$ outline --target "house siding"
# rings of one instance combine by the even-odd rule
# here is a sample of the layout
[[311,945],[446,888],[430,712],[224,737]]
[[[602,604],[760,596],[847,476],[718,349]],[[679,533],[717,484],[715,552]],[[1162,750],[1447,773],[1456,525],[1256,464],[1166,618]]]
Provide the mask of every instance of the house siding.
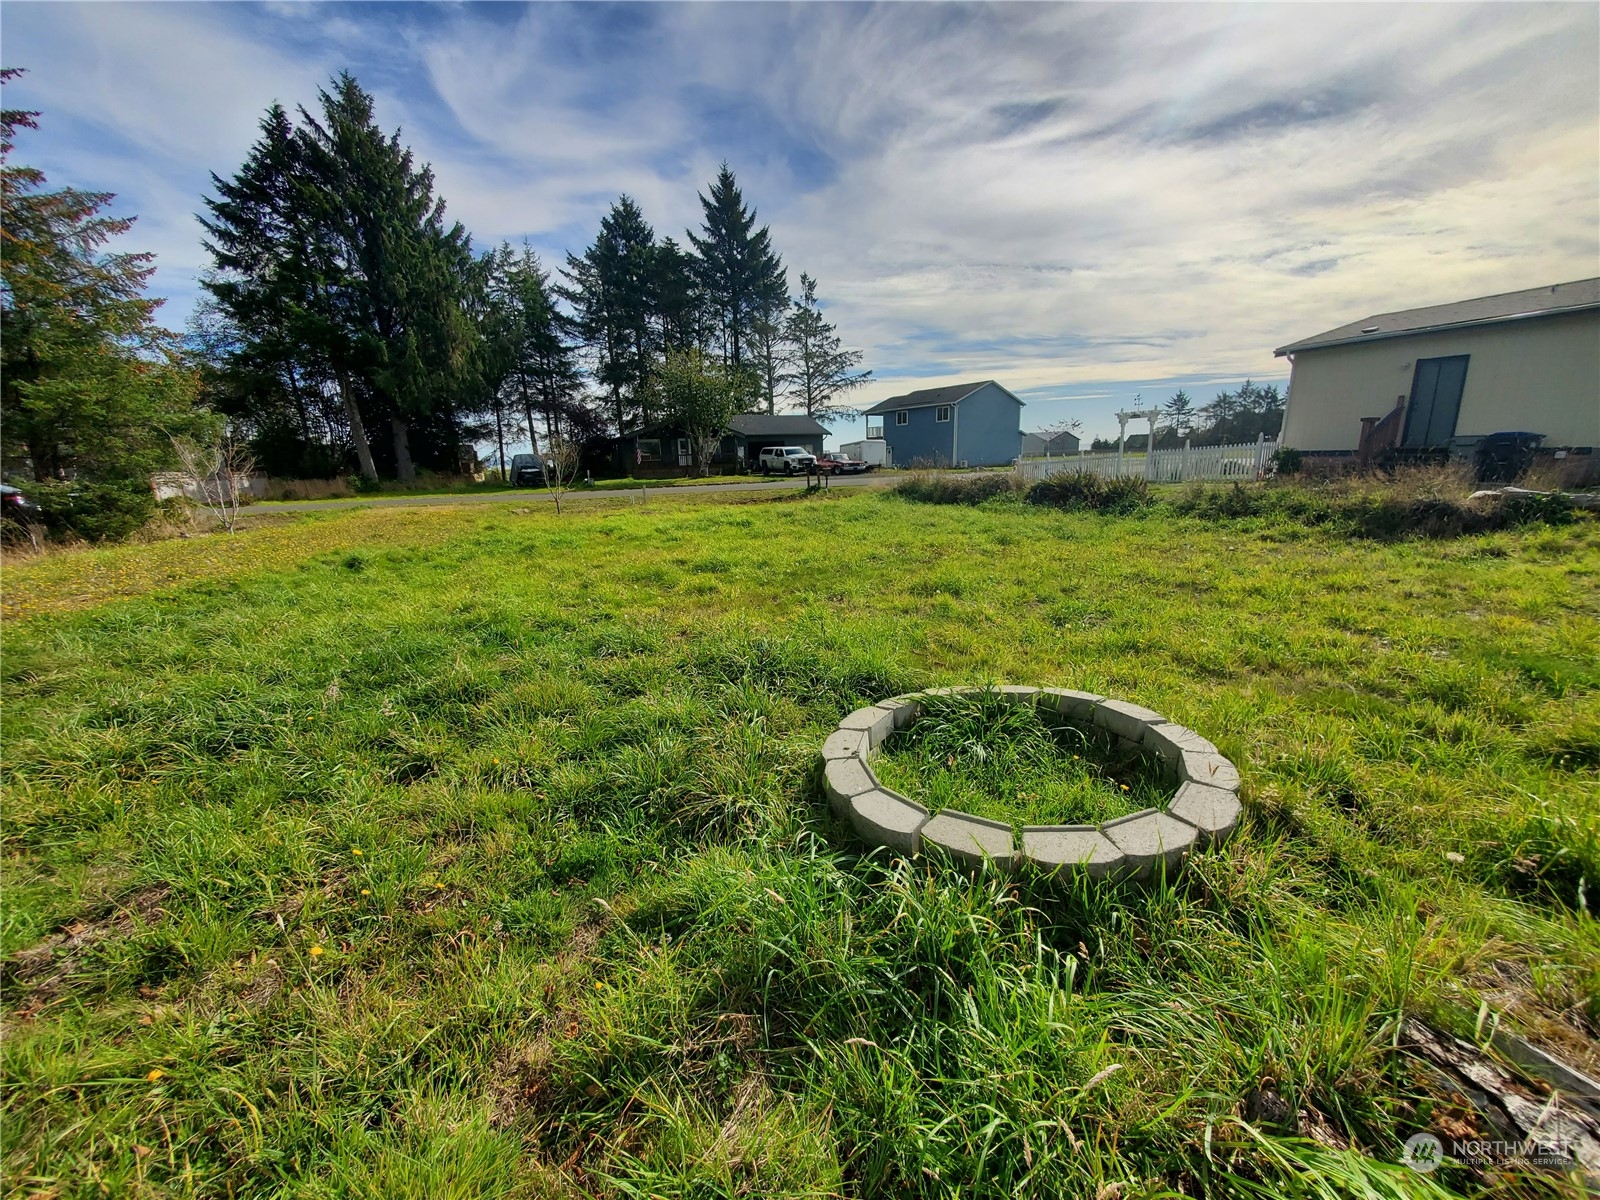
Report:
[[883,413],[884,439],[890,449],[893,463],[898,467],[906,467],[919,462],[928,462],[946,465],[951,464],[952,432],[955,423],[954,410],[952,405],[952,419],[947,422],[936,422],[936,406],[929,406],[902,410],[907,416],[907,425],[898,424],[898,412]]
[[1531,318],[1472,329],[1450,330],[1295,352],[1281,440],[1284,445],[1307,451],[1353,451],[1358,443],[1361,417],[1387,415],[1399,396],[1409,400],[1417,359],[1470,355],[1456,428],[1459,437],[1519,429],[1545,434],[1545,446],[1600,447],[1600,311]]
[[[897,468],[921,462],[949,465],[965,461],[971,466],[1007,465],[1020,455],[1023,436],[1020,429],[1022,402],[998,385],[989,381],[950,405],[951,420],[937,421],[938,404],[874,413],[883,420],[883,436]],[[901,412],[907,416],[906,425],[896,423]]]
[[1021,418],[1022,402],[997,385],[990,383],[965,397],[959,404],[953,458],[957,462],[964,460],[974,467],[1009,464],[1020,455],[1022,445]]

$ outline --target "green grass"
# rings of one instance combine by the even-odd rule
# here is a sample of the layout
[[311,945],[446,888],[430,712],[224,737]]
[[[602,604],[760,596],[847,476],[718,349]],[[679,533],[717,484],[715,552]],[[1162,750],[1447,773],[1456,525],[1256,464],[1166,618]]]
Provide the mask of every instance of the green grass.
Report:
[[1144,756],[1122,749],[1116,738],[1065,723],[1048,723],[1034,707],[1012,704],[1000,693],[987,690],[923,698],[921,715],[911,726],[890,736],[873,759],[873,770],[887,786],[913,797],[934,812],[949,808],[1019,826],[1031,824],[1095,824],[1148,807],[1163,807],[1173,791]]
[[[1600,868],[1600,537],[1592,520],[1436,542],[1350,542],[1273,516],[1224,520],[917,505],[889,495],[587,500],[566,514],[454,508],[328,513],[240,535],[45,556],[6,568],[3,940],[7,967],[0,1145],[11,1192],[84,1196],[1186,1196],[1554,1194],[1554,1185],[1446,1169],[1429,1181],[1394,1165],[1405,1135],[1470,1115],[1394,1050],[1396,1021],[1417,1014],[1469,1035],[1480,1003],[1593,1071],[1600,946],[1590,909]],[[963,876],[862,851],[819,794],[821,739],[854,706],[925,686],[993,680],[1078,687],[1145,703],[1211,739],[1241,767],[1247,811],[1239,835],[1165,883],[1092,888]],[[1268,1090],[1307,1122],[1250,1120]]]

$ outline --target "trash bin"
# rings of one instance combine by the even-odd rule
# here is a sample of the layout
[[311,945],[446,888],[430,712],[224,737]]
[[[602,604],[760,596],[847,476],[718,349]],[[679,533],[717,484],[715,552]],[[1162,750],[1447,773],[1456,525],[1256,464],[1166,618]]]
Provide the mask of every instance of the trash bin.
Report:
[[1481,482],[1510,483],[1520,477],[1531,465],[1535,451],[1543,441],[1544,435],[1536,432],[1495,432],[1482,438],[1476,449],[1477,478]]

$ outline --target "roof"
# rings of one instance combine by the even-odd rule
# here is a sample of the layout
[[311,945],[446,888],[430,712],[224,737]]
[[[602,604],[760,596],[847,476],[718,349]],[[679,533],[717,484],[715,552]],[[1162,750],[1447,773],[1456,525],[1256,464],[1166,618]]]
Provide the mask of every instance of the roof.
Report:
[[[814,419],[803,414],[742,413],[730,418],[728,432],[749,438],[768,438],[775,439],[805,436],[827,436],[827,429]],[[672,432],[678,427],[671,421],[657,421],[648,426],[625,429],[620,436],[626,438]]]
[[866,410],[867,414],[878,414],[905,409],[954,404],[988,384],[999,386],[994,380],[982,380],[975,382],[920,390],[889,398],[879,402]]
[[1600,277],[1445,304],[1375,315],[1276,349],[1275,356],[1282,356],[1305,350],[1411,335],[1440,330],[1600,308]]
[[779,438],[801,436],[827,436],[827,430],[813,418],[802,414],[781,414],[745,413],[734,416],[729,423],[729,428],[732,432],[747,437]]

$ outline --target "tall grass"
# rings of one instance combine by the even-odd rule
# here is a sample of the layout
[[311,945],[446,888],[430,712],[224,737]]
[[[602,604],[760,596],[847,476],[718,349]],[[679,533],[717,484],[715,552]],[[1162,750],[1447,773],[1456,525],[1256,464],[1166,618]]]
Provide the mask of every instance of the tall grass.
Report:
[[[1409,1132],[1472,1119],[1396,1052],[1396,1021],[1418,1014],[1470,1036],[1479,1003],[1593,1071],[1600,956],[1587,882],[1600,876],[1597,536],[1592,524],[1507,530],[1447,543],[1354,541],[1276,522],[1117,519],[1023,505],[916,508],[882,495],[495,513],[451,510],[340,514],[220,539],[53,555],[7,569],[3,675],[5,1040],[0,1045],[0,1145],[7,1183],[22,1194],[257,1196],[828,1196],[1440,1195],[1438,1184],[1394,1166]],[[1241,766],[1248,809],[1240,836],[1152,886],[1093,887],[957,874],[863,850],[820,796],[817,747],[849,708],[905,690],[990,679],[1078,686],[1143,702],[1209,736]],[[1461,1193],[1545,1195],[1551,1186],[1447,1168],[1433,1179]]]

